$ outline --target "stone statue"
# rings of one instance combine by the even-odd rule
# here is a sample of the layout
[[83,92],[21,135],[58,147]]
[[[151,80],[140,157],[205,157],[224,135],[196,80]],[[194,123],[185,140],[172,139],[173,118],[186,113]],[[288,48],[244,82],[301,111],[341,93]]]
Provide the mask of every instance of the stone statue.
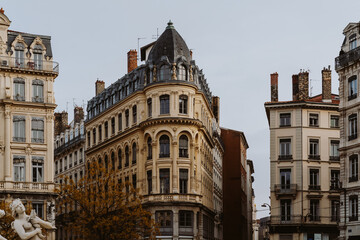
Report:
[[[5,211],[1,210],[0,211],[0,217],[1,219],[4,215],[5,217]],[[3,237],[0,235],[0,240],[7,240],[7,239]]]
[[55,229],[50,222],[44,221],[37,216],[33,209],[29,217],[25,212],[25,208],[20,199],[16,199],[11,203],[10,207],[12,214],[15,219],[12,223],[12,227],[21,239],[39,240],[47,238],[42,234],[42,227],[46,229]]

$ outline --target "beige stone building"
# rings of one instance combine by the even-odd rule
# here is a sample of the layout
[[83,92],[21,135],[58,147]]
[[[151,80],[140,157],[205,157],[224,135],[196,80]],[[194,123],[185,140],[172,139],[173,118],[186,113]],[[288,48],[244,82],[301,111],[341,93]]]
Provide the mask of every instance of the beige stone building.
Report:
[[341,220],[339,224],[340,230],[340,239],[346,240],[351,239],[360,239],[360,226],[358,210],[359,206],[360,185],[359,180],[359,167],[360,139],[358,134],[359,114],[359,108],[360,104],[359,91],[360,63],[360,54],[359,41],[360,37],[359,30],[360,30],[359,23],[349,23],[342,32],[345,36],[339,55],[336,59],[335,66],[337,72],[339,76],[339,86],[340,104],[339,109],[341,118],[340,119],[341,132],[340,151],[341,173],[342,193],[340,203],[340,212]]
[[1,8],[0,16],[0,130],[0,200],[19,198],[25,202],[31,203],[39,216],[50,221],[54,220],[53,208],[54,204],[54,193],[53,148],[54,139],[53,134],[55,101],[53,87],[54,81],[58,74],[58,64],[54,62],[51,47],[51,37],[8,30],[11,22]]
[[[153,217],[159,224],[162,239],[222,239],[220,221],[214,221],[221,216],[220,207],[214,203],[219,204],[219,193],[214,198],[214,148],[216,148],[216,160],[220,162],[224,150],[219,139],[219,99],[214,100],[203,73],[195,63],[186,44],[170,21],[167,28],[157,41],[142,48],[141,57],[146,63],[137,67],[137,53],[133,50],[128,53],[128,74],[106,88],[104,82],[96,81],[96,96],[88,102],[86,126],[86,161],[97,161],[115,166],[118,181],[123,183],[129,181],[144,196],[143,205],[152,213]],[[215,233],[215,223],[217,228]]]
[[303,240],[324,239],[333,240],[338,237],[337,223],[339,219],[339,186],[340,166],[338,149],[340,137],[338,108],[339,100],[337,95],[331,94],[331,70],[326,68],[322,71],[323,93],[309,98],[309,72],[301,72],[293,77],[293,99],[289,101],[278,101],[278,73],[271,74],[271,102],[265,102],[265,108],[269,124],[270,134],[270,188],[271,210],[270,239],[277,240]]

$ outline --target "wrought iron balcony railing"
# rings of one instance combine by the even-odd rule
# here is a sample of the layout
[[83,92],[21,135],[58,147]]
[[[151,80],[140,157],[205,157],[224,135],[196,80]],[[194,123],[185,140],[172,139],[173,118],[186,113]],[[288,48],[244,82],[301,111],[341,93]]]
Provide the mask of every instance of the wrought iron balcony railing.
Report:
[[320,160],[320,155],[316,154],[309,154],[308,157],[308,159],[313,160]]
[[309,190],[313,190],[317,191],[321,190],[321,186],[319,185],[309,185],[308,188]]
[[341,53],[335,60],[335,69],[336,71],[350,65],[351,64],[359,60],[360,60],[360,47],[358,47],[345,53]]
[[59,72],[59,65],[57,62],[48,60],[35,61],[32,59],[23,58],[19,58],[4,56],[0,56],[0,68],[10,68],[22,70],[40,71],[56,73],[57,75]]
[[275,187],[275,194],[278,195],[296,195],[297,188],[297,184],[276,184]]
[[292,160],[292,155],[279,155],[278,158],[278,160]]
[[299,215],[274,215],[270,216],[271,225],[282,224],[300,224],[301,222],[301,216]]

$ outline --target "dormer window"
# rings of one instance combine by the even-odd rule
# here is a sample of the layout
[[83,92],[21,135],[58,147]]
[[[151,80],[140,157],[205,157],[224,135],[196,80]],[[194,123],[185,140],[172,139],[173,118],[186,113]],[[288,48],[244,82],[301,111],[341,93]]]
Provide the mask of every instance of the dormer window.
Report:
[[159,80],[161,81],[170,80],[170,69],[168,65],[162,65],[160,68],[160,75]]
[[37,70],[42,70],[42,53],[43,49],[41,45],[37,44],[34,47],[33,51],[34,55],[34,68]]
[[356,38],[356,34],[352,34],[349,38],[349,50],[355,49],[357,47]]
[[17,43],[15,46],[15,67],[18,67],[23,68],[24,66],[24,51],[25,47],[24,44],[20,43]]
[[178,75],[177,79],[180,80],[188,81],[187,80],[187,76],[186,67],[185,69],[184,65],[180,65],[179,67],[178,65]]

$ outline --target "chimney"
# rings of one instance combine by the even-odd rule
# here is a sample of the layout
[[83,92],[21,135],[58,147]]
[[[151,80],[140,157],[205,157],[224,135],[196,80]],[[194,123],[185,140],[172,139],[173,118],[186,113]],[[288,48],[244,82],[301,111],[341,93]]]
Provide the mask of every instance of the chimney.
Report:
[[132,71],[137,68],[137,51],[135,50],[131,50],[127,53],[128,57],[128,73],[130,73]]
[[295,101],[299,100],[299,76],[295,74],[293,75],[292,76],[293,95],[293,101]]
[[75,107],[74,110],[74,122],[76,123],[80,123],[82,119],[83,120],[84,118],[84,111],[82,107]]
[[101,92],[105,90],[105,82],[100,80],[97,80],[96,83],[96,90],[95,88],[96,92],[96,96],[100,94]]
[[219,119],[220,113],[219,114],[220,102],[220,98],[216,96],[213,96],[212,99],[212,107],[213,113],[218,123],[219,123]]
[[278,73],[276,72],[277,73],[270,74],[271,78],[271,102],[277,102],[278,100]]
[[190,50],[190,58],[192,61],[192,57],[193,53],[192,50]]
[[300,72],[298,75],[298,80],[299,86],[298,84],[299,95],[299,99],[300,101],[307,100],[309,97],[309,73],[307,72]]
[[329,64],[328,68],[323,67],[325,68],[322,71],[322,101],[325,102],[330,102],[332,101],[331,90],[331,73],[330,66]]
[[60,135],[61,133],[65,131],[67,126],[68,126],[68,113],[64,111],[60,113],[54,113],[55,120],[54,121],[54,136]]

